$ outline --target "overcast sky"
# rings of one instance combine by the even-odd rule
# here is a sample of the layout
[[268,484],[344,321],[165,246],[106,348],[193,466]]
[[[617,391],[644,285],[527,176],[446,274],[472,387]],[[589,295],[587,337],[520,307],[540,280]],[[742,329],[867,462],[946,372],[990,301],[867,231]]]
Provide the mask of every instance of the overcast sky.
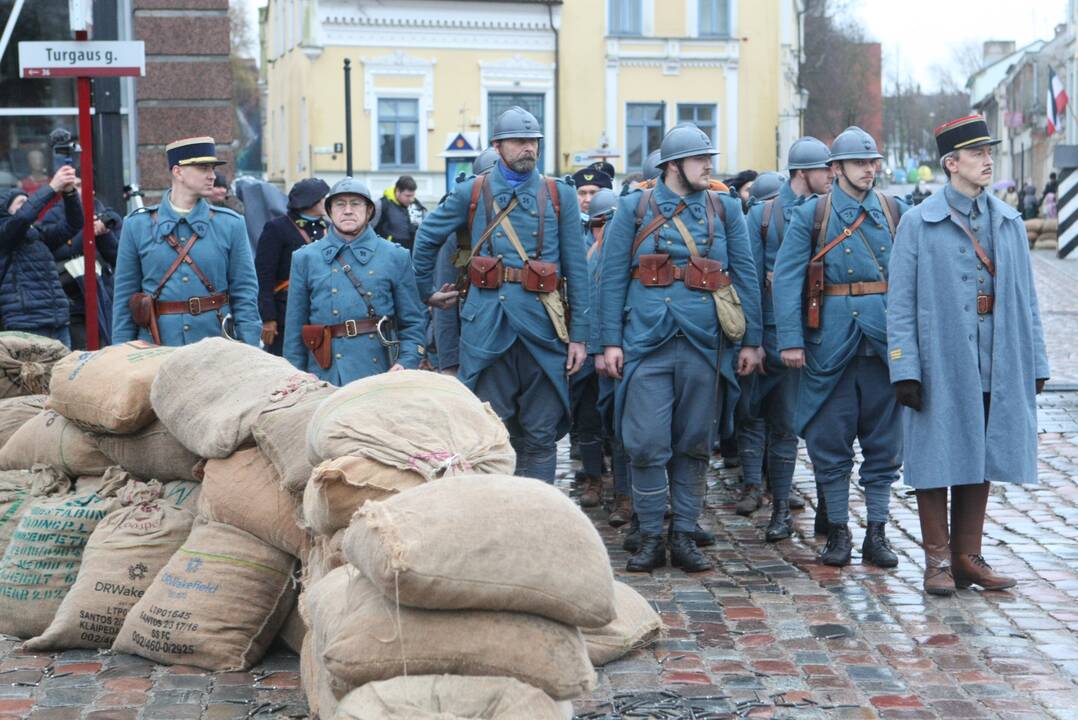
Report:
[[954,47],[973,42],[979,44],[986,40],[1015,40],[1018,47],[1038,39],[1051,40],[1056,25],[1065,21],[1067,0],[860,0],[847,3],[846,7],[867,31],[871,39],[881,42],[884,56],[884,91],[893,86],[896,72],[900,72],[903,79],[911,78],[927,90],[936,88],[938,73],[932,69],[938,65],[953,67]]

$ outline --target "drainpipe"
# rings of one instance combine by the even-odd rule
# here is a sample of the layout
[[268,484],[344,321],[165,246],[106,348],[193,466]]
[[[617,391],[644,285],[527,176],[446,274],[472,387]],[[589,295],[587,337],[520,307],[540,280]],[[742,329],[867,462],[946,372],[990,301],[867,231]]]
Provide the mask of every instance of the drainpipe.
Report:
[[561,159],[560,148],[560,44],[559,31],[554,21],[553,12],[554,2],[548,2],[547,6],[550,25],[554,38],[554,57],[555,63],[554,74],[554,176],[560,175],[560,163]]

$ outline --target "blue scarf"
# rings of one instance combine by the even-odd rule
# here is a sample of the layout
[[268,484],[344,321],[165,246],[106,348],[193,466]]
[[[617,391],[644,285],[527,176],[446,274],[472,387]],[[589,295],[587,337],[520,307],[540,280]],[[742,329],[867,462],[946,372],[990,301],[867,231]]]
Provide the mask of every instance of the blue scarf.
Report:
[[523,173],[518,173],[509,168],[500,158],[497,165],[504,179],[509,183],[511,187],[515,188],[527,181],[531,176],[531,172]]

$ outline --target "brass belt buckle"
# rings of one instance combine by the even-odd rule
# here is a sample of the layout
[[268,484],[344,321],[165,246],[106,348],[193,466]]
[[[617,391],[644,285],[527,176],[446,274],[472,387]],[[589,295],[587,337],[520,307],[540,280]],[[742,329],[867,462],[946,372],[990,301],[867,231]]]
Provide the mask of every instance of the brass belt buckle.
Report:
[[193,297],[188,299],[188,304],[189,314],[196,316],[202,314],[201,297]]
[[350,338],[358,336],[358,328],[356,320],[350,319],[345,321],[344,325],[345,329],[345,335]]

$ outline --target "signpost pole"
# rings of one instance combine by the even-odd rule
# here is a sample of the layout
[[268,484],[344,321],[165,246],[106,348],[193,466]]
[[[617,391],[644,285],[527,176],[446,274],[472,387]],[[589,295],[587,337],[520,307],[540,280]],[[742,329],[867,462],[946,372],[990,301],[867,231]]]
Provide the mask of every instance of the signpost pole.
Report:
[[[81,163],[83,222],[84,287],[85,321],[87,349],[96,350],[100,348],[99,335],[94,212],[95,208],[94,195],[93,150],[91,112],[91,77],[80,75],[77,80],[79,123],[79,142],[82,148]],[[76,40],[88,40],[87,31],[77,31]]]

